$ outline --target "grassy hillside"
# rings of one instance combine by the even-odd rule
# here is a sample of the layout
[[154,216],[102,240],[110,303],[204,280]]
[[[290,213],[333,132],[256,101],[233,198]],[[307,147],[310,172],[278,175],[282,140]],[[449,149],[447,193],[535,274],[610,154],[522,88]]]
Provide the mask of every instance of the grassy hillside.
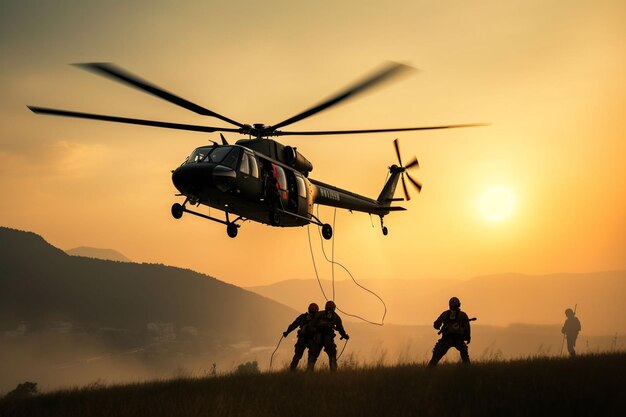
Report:
[[438,416],[613,416],[623,414],[623,391],[626,386],[626,353],[582,356],[572,360],[539,358],[506,362],[476,363],[469,367],[445,365],[433,370],[414,365],[380,368],[341,370],[336,374],[321,372],[310,374],[281,373],[221,376],[198,379],[180,379],[111,387],[93,386],[44,394],[22,399],[6,397],[0,401],[0,415],[5,416],[168,416],[304,416]]

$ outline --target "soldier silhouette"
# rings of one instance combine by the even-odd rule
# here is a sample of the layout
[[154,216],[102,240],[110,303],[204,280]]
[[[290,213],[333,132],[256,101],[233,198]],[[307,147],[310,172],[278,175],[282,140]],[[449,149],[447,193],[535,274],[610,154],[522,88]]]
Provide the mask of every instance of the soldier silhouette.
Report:
[[337,347],[334,341],[335,335],[335,330],[337,330],[343,339],[349,340],[349,336],[344,330],[341,319],[335,311],[336,307],[335,302],[328,300],[324,311],[317,313],[312,323],[312,325],[315,330],[315,336],[312,346],[309,351],[307,371],[312,371],[323,347],[328,356],[330,371],[337,371]]
[[449,301],[449,310],[444,311],[437,319],[434,323],[434,328],[438,330],[441,335],[440,339],[433,348],[433,355],[427,366],[431,368],[436,366],[450,348],[455,347],[460,353],[463,363],[469,364],[470,360],[467,345],[471,340],[470,320],[465,312],[460,310],[460,300],[456,297],[452,297]]
[[574,348],[576,343],[576,340],[581,329],[581,325],[579,319],[575,316],[575,312],[569,308],[565,310],[566,319],[563,326],[561,331],[564,335],[567,341],[567,347],[570,357],[575,357],[576,353]]
[[315,334],[314,330],[311,325],[311,323],[319,309],[318,305],[315,303],[311,303],[308,308],[308,312],[300,315],[290,324],[285,332],[283,332],[283,337],[287,337],[291,332],[297,328],[299,328],[297,335],[297,341],[294,346],[295,350],[293,358],[290,367],[290,371],[296,371],[299,362],[307,348],[309,349],[309,359],[311,354],[311,348]]

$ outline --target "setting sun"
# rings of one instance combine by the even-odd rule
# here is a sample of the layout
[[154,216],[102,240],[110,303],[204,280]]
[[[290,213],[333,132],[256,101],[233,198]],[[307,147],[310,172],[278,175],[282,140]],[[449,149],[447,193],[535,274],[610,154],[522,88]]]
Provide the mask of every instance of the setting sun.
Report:
[[483,218],[491,222],[501,222],[511,217],[516,204],[516,196],[509,188],[503,187],[492,187],[485,191],[480,198],[479,203],[479,210]]

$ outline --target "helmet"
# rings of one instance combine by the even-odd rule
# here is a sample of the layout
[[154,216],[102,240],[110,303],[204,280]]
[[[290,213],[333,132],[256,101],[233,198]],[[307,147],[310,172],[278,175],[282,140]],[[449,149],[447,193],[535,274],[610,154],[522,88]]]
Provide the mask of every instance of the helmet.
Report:
[[565,311],[565,315],[568,317],[572,317],[574,316],[574,312],[571,308],[567,308]]
[[311,303],[308,307],[308,312],[311,313],[315,313],[319,311],[319,306],[315,303]]
[[449,307],[454,309],[455,308],[460,308],[461,304],[460,300],[456,297],[452,297],[449,301]]
[[326,302],[325,307],[326,310],[332,310],[334,311],[336,307],[335,303],[331,300],[330,300]]

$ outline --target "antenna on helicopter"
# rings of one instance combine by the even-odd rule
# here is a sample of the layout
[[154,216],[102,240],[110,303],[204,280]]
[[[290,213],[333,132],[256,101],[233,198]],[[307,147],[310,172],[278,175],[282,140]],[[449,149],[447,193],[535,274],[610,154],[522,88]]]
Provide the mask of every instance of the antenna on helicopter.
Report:
[[226,139],[222,133],[220,133],[220,137],[223,145],[229,145],[229,144]]

